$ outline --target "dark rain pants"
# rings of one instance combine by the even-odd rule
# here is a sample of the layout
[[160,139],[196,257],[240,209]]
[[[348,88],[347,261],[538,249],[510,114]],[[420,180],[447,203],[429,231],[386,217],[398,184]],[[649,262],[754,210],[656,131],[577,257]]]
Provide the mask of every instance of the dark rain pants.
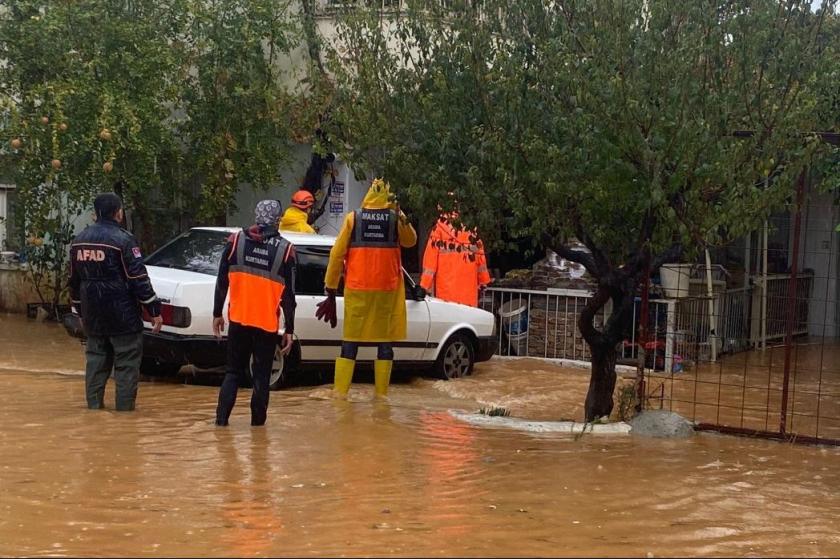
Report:
[[143,349],[143,332],[134,333],[114,336],[88,336],[86,344],[86,365],[85,382],[87,406],[91,409],[100,409],[104,407],[104,393],[107,380],[113,370],[116,386],[116,398],[115,407],[117,411],[134,411]]
[[240,383],[252,376],[253,388],[251,400],[251,425],[256,426],[265,425],[269,400],[269,381],[275,353],[279,338],[277,334],[265,331],[261,329],[230,322],[227,341],[227,367],[225,376],[220,389],[215,423],[222,426],[227,425],[235,403]]
[[[340,356],[345,359],[356,360],[358,351],[360,344],[357,342],[351,342],[343,341],[342,343]],[[394,360],[394,355],[391,342],[382,342],[377,344],[377,360]]]

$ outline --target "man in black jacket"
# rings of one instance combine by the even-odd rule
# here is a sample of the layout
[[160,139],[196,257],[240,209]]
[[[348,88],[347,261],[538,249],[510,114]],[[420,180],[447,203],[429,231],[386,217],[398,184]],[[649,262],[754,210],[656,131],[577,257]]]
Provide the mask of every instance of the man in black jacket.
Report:
[[97,195],[94,204],[96,223],[88,227],[75,238],[70,249],[70,294],[74,312],[78,312],[82,318],[87,339],[85,384],[87,404],[90,409],[104,408],[104,393],[106,382],[113,368],[116,385],[116,411],[132,411],[135,406],[143,344],[141,304],[152,318],[153,332],[158,332],[161,327],[160,305],[147,274],[139,247],[134,237],[118,225],[124,218],[121,199],[114,192]]

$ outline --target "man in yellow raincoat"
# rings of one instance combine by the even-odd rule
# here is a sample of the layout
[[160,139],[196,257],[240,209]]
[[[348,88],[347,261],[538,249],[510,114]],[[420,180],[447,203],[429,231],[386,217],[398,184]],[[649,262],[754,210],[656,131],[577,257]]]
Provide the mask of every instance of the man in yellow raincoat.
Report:
[[325,281],[327,299],[319,303],[316,318],[330,322],[333,328],[337,324],[335,298],[342,272],[345,278],[344,297],[344,325],[341,355],[336,361],[334,390],[337,396],[344,397],[349,392],[359,345],[378,345],[377,358],[374,363],[375,395],[384,398],[387,393],[393,361],[392,342],[404,339],[407,331],[405,293],[401,264],[400,247],[413,247],[417,241],[417,233],[391,197],[390,186],[381,179],[375,179],[371,185],[359,209],[346,215],[342,228],[331,251]]
[[315,198],[309,191],[301,189],[296,192],[291,198],[291,202],[289,206],[282,216],[279,226],[279,230],[283,231],[305,233],[316,233],[315,229],[309,225],[308,221],[309,215],[315,203]]

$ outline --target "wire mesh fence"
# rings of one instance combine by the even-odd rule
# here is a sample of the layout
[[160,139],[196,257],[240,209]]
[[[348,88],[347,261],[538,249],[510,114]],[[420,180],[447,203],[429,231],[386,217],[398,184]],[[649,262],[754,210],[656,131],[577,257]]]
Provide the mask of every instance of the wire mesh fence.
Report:
[[[840,249],[835,229],[840,217],[833,193],[813,193],[798,214],[794,211],[772,217],[765,228],[721,250],[730,258],[720,257],[730,276],[711,279],[700,266],[689,287],[680,297],[665,296],[661,291],[649,296],[647,317],[641,316],[641,295],[637,298],[632,327],[619,347],[619,362],[636,366],[640,351],[644,351],[644,407],[673,410],[695,421],[700,428],[799,441],[840,445],[840,285],[837,262]],[[590,352],[577,327],[577,319],[592,293],[574,289],[525,290],[494,288],[486,290],[480,305],[497,316],[498,354],[503,355],[588,361]],[[639,340],[639,325],[647,319],[646,340]],[[599,327],[611,311],[608,306],[595,320]]]

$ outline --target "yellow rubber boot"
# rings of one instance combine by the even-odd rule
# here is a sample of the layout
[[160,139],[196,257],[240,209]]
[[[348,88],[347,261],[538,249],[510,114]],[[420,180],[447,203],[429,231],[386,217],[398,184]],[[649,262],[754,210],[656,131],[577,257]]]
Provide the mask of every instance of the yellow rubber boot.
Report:
[[380,398],[385,398],[387,395],[389,385],[393,362],[392,360],[375,360],[374,363],[375,387],[375,397]]
[[352,380],[355,364],[355,360],[340,357],[336,359],[334,378],[334,393],[339,396],[344,397],[348,394]]

